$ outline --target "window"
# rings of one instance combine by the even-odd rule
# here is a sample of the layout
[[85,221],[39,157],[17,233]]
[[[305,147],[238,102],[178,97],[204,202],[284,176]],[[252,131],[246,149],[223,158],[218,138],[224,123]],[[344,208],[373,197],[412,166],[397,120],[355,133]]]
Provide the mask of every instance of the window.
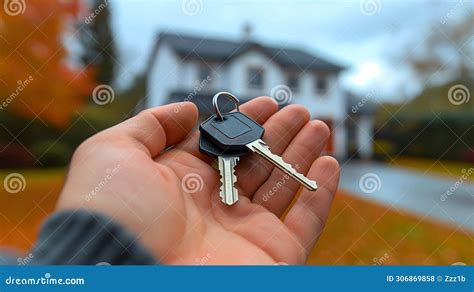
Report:
[[200,67],[199,65],[198,77],[197,81],[201,82],[205,80],[210,80],[211,78],[212,71],[207,65],[203,64]]
[[295,72],[291,72],[293,73],[289,73],[287,77],[287,84],[290,89],[296,92],[298,90],[299,86],[299,74]]
[[262,69],[258,68],[249,68],[247,77],[248,79],[248,87],[252,89],[263,89],[264,83],[264,73]]
[[316,92],[320,94],[326,94],[328,89],[327,86],[328,88],[327,76],[325,75],[320,75],[316,76]]

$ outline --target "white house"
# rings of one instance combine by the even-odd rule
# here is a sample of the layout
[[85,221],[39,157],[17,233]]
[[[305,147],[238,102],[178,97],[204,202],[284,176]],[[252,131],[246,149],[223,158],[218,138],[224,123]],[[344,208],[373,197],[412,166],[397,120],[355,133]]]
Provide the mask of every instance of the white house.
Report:
[[147,70],[147,95],[146,106],[150,107],[170,102],[187,100],[196,103],[200,109],[201,114],[206,115],[212,112],[212,96],[219,91],[229,91],[238,97],[242,102],[261,95],[271,95],[283,106],[289,103],[302,104],[310,110],[312,117],[326,122],[331,129],[331,137],[326,152],[342,160],[347,154],[347,134],[345,120],[347,113],[346,97],[339,84],[338,75],[344,68],[300,49],[264,45],[248,38],[232,40],[178,34],[160,33],[150,58]]

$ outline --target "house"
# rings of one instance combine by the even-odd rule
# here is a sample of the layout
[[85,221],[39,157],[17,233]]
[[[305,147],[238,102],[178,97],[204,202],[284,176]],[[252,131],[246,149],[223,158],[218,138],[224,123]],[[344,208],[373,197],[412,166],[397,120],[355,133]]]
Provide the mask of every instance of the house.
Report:
[[213,38],[182,34],[166,33],[159,34],[146,69],[147,83],[147,107],[184,100],[194,102],[200,110],[201,114],[207,116],[212,112],[212,96],[219,91],[227,91],[233,93],[243,102],[260,95],[271,95],[283,106],[289,103],[302,104],[308,108],[313,118],[324,120],[331,129],[331,136],[326,152],[342,160],[347,154],[346,107],[346,98],[338,80],[338,76],[344,68],[338,65],[300,49],[265,45],[253,40],[247,30],[243,38],[233,40]]

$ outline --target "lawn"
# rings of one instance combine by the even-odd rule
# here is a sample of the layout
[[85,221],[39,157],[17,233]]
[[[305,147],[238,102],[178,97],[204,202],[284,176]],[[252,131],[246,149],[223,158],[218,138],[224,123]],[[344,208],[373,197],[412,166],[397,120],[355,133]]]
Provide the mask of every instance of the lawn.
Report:
[[[337,196],[326,228],[309,259],[307,264],[330,265],[428,265],[433,264],[450,265],[458,262],[473,264],[474,255],[472,247],[474,242],[473,234],[466,231],[423,220],[413,215],[379,205],[353,197],[346,193],[339,192]],[[13,247],[21,251],[25,251],[32,246],[42,221],[53,209],[63,182],[64,169],[43,171],[17,171],[25,177],[26,185],[25,190],[16,194],[5,193],[4,187],[0,188],[0,247],[8,246]],[[9,171],[0,172],[0,179],[2,183]]]
[[397,209],[392,209],[339,192],[334,204],[324,232],[320,238],[308,261],[308,264],[325,265],[449,265],[460,262],[473,265],[474,255],[473,247],[474,241],[474,234],[468,232],[425,220]]

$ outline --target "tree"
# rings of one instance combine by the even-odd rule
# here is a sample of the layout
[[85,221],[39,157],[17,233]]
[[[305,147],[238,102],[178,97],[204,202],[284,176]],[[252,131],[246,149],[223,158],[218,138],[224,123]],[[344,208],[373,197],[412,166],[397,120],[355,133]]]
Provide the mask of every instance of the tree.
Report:
[[426,40],[421,43],[418,38],[407,44],[406,49],[402,50],[402,54],[396,57],[396,62],[404,62],[412,71],[415,78],[426,87],[430,87],[448,83],[457,80],[462,82],[466,82],[473,79],[474,74],[472,58],[474,52],[472,42],[472,37],[474,33],[474,27],[472,24],[472,9],[460,7],[453,7],[468,12],[454,17],[454,10],[449,12],[438,21],[430,26]]
[[[33,120],[38,117],[43,121],[60,128],[66,127],[70,122],[72,114],[81,109],[94,87],[94,83],[90,70],[86,68],[78,68],[72,64],[70,52],[66,48],[71,41],[69,37],[74,35],[71,24],[75,22],[82,7],[79,0],[64,1],[60,0],[33,0],[29,2],[5,0],[4,9],[0,9],[0,101],[1,111],[7,111],[24,118]],[[17,5],[7,6],[12,3]]]
[[81,58],[84,65],[91,65],[95,68],[97,82],[101,84],[111,84],[114,80],[116,71],[117,53],[110,22],[110,3],[106,0],[94,0],[90,10],[91,14],[86,17],[84,22],[80,26],[80,33],[79,37],[83,51]]

